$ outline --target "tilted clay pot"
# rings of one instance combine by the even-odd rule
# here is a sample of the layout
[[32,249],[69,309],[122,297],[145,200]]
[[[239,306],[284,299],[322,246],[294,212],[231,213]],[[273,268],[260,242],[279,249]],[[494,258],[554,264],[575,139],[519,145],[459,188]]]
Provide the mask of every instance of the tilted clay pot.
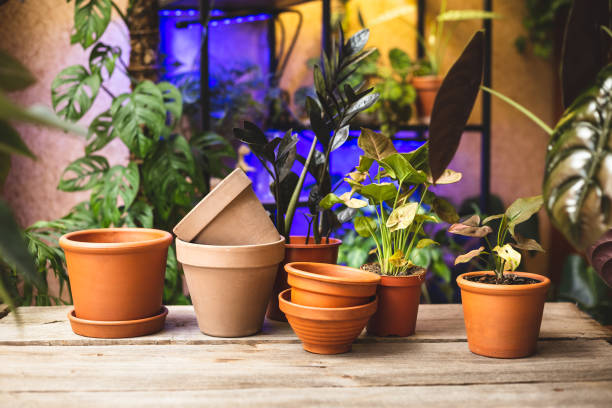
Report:
[[516,358],[529,356],[535,352],[541,323],[545,299],[550,282],[548,278],[535,274],[519,272],[513,272],[518,276],[536,279],[539,283],[519,285],[489,284],[469,281],[463,278],[469,276],[495,273],[491,272],[471,272],[457,276],[457,282],[461,290],[463,309],[469,349],[474,353],[488,357],[505,358]]
[[299,305],[291,302],[291,290],[287,289],[279,295],[280,308],[285,313],[292,328],[303,344],[304,350],[318,354],[338,354],[350,351],[353,341],[359,336],[370,317],[375,312],[377,305],[376,298],[363,305],[341,308],[321,308]]
[[252,182],[241,169],[236,169],[224,179],[193,208],[173,229],[174,234],[184,242],[193,242],[208,245],[247,245],[272,243],[278,240],[278,233],[268,214],[255,194],[251,186]]
[[429,124],[436,96],[442,82],[443,77],[435,75],[429,75],[425,76],[414,76],[412,79],[412,84],[417,93],[417,102],[416,104],[419,121],[425,124]]
[[176,239],[177,259],[182,264],[200,330],[206,334],[219,337],[239,337],[251,335],[261,330],[266,309],[273,286],[278,266],[284,257],[284,237],[280,237],[277,232],[277,238],[275,242],[265,244],[234,246],[216,246],[191,243]]
[[139,228],[109,228],[86,230],[68,233],[60,238],[59,243],[65,253],[69,278],[74,302],[75,318],[95,321],[125,321],[143,319],[159,315],[162,309],[162,298],[168,248],[172,241],[172,235],[165,231]]
[[286,250],[284,262],[279,267],[275,280],[273,292],[268,306],[267,315],[269,319],[280,321],[287,321],[279,307],[278,296],[281,292],[289,288],[287,280],[287,273],[284,268],[285,264],[293,262],[315,262],[333,264],[337,263],[338,251],[342,241],[335,238],[330,238],[328,243],[324,237],[321,244],[315,244],[312,236],[306,245],[306,237],[302,236],[291,236],[289,243],[285,244]]
[[285,269],[288,274],[288,283],[291,288],[291,298],[292,302],[300,305],[327,308],[358,306],[370,302],[371,297],[375,295],[380,276],[376,274],[358,269],[339,265],[309,262],[293,262],[285,265]]
[[410,276],[391,276],[383,275],[378,286],[377,292],[379,303],[377,312],[372,317],[367,326],[368,333],[377,336],[396,336],[405,337],[414,334],[420,301],[421,291],[421,285],[425,280],[424,269]]

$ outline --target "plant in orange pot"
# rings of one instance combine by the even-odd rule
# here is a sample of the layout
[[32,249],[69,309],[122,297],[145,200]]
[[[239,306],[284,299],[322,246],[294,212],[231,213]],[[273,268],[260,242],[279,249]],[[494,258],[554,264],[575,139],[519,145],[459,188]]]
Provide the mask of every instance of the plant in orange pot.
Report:
[[[547,290],[550,285],[550,279],[533,273],[515,272],[521,261],[521,254],[517,250],[543,251],[542,247],[534,240],[523,237],[515,229],[517,225],[527,220],[541,209],[543,203],[542,196],[517,199],[503,214],[490,216],[481,221],[479,216],[475,215],[462,222],[451,225],[449,232],[459,235],[484,238],[488,247],[482,246],[456,258],[455,264],[480,260],[477,268],[481,271],[464,273],[456,279],[461,290],[463,309],[469,348],[474,353],[490,357],[505,358],[516,358],[528,356],[535,352]],[[500,220],[494,247],[488,237],[494,231],[489,225],[495,220]]]
[[[330,237],[334,228],[350,220],[356,212],[356,208],[348,208],[338,214],[320,207],[319,203],[324,196],[332,190],[329,163],[330,155],[348,139],[350,123],[356,115],[373,105],[378,98],[378,93],[372,93],[372,89],[352,88],[347,82],[351,74],[374,49],[364,49],[369,37],[369,31],[365,29],[358,32],[345,41],[340,28],[337,39],[330,53],[322,53],[320,64],[315,66],[313,71],[317,100],[307,97],[306,108],[314,135],[307,157],[300,157],[295,149],[299,138],[289,130],[285,137],[269,140],[265,133],[253,123],[244,122],[244,127],[234,129],[234,136],[247,145],[259,160],[272,179],[271,190],[276,202],[275,223],[279,233],[287,238],[285,262],[279,266],[273,293],[270,300],[267,316],[275,320],[285,320],[284,314],[280,310],[278,304],[278,294],[288,288],[287,275],[283,267],[285,263],[301,261],[305,262],[336,263],[340,240]],[[307,236],[291,236],[291,228],[300,196],[308,172],[316,180],[309,192],[308,206],[309,228]],[[296,161],[303,165],[299,175],[292,170]]]

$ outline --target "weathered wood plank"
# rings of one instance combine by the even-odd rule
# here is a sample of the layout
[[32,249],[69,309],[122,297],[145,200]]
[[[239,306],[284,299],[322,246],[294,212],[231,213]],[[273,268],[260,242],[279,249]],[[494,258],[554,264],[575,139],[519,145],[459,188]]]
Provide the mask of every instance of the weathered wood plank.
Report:
[[513,360],[491,359],[469,353],[466,343],[456,342],[430,343],[392,343],[380,344],[366,343],[354,345],[354,351],[345,355],[323,356],[304,352],[299,344],[278,343],[205,345],[168,345],[88,346],[0,346],[0,390],[31,392],[81,391],[86,392],[167,390],[172,391],[189,391],[223,389],[342,387],[397,387],[401,386],[498,384],[550,382],[612,381],[612,346],[603,340],[551,340],[539,342],[537,354],[529,358]]
[[612,381],[607,381],[571,383],[533,383],[494,385],[386,387],[357,388],[353,387],[341,388],[328,387],[295,389],[296,388],[223,390],[178,391],[169,392],[165,390],[97,393],[87,392],[0,392],[0,400],[8,406],[24,406],[33,407],[42,406],[46,408],[59,407],[68,408],[122,406],[149,408],[168,405],[184,407],[217,407],[222,406],[262,408],[275,407],[328,407],[349,406],[355,408],[369,408],[375,406],[383,408],[412,407],[424,407],[441,408],[467,406],[476,408],[496,406],[549,407],[571,406],[608,408],[612,399]]
[[[102,345],[125,344],[209,344],[232,343],[250,344],[264,342],[277,342],[296,343],[297,339],[287,324],[267,320],[262,333],[251,337],[235,339],[223,339],[206,336],[199,332],[192,306],[169,306],[170,310],[164,331],[154,335],[128,339],[90,339],[73,334],[66,316],[71,307],[59,306],[57,307],[27,307],[18,309],[22,324],[17,325],[14,313],[0,321],[0,345]],[[359,342],[405,342],[466,341],[461,305],[420,305],[416,335],[406,338],[374,338],[362,334]],[[582,312],[571,303],[546,303],[541,333],[541,339],[611,339],[612,333]]]

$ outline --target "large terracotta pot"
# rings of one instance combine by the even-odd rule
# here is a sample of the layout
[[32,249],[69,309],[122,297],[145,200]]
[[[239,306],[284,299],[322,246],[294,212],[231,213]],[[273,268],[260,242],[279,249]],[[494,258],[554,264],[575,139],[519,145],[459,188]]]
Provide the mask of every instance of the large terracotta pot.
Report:
[[285,269],[288,274],[288,283],[291,288],[291,302],[301,305],[327,308],[350,307],[369,303],[375,294],[380,278],[377,274],[341,265],[309,262],[293,262],[285,265]]
[[177,259],[182,264],[200,330],[206,334],[219,337],[239,337],[251,335],[261,330],[267,305],[271,294],[278,266],[284,257],[284,238],[277,235],[277,240],[271,243],[254,245],[230,246],[219,246],[195,244],[176,239]]
[[125,321],[143,319],[158,315],[162,312],[162,300],[167,252],[173,238],[168,232],[154,229],[128,228],[110,228],[78,231],[66,234],[60,238],[59,243],[65,253],[74,304],[75,318],[93,321]]
[[270,299],[267,311],[267,318],[279,321],[286,321],[284,314],[279,308],[278,295],[283,291],[290,288],[287,281],[287,273],[284,268],[287,263],[296,262],[313,262],[333,264],[337,263],[338,251],[342,241],[335,238],[330,238],[328,244],[324,238],[321,244],[314,244],[311,236],[308,244],[305,243],[307,237],[301,236],[291,236],[289,242],[285,246],[286,249],[284,261],[279,266],[275,280],[272,295]]
[[427,76],[414,76],[412,79],[412,84],[417,93],[417,97],[416,104],[419,121],[425,124],[429,124],[430,121],[435,99],[442,82],[443,77],[435,75],[429,75]]
[[474,275],[491,274],[494,272],[471,272],[457,276],[457,282],[461,290],[463,309],[469,349],[474,353],[488,357],[505,358],[516,358],[529,356],[535,352],[537,343],[545,300],[550,280],[543,276],[529,273],[515,272],[518,276],[536,279],[539,283],[520,285],[498,285],[468,281],[465,277]]
[[379,301],[378,310],[370,320],[367,326],[367,333],[378,336],[397,336],[404,337],[414,335],[421,293],[421,285],[425,279],[423,271],[409,276],[389,276],[383,275],[377,289],[377,293]]
[[252,182],[241,169],[236,169],[224,179],[193,208],[173,229],[174,234],[183,241],[209,245],[245,245],[273,243],[278,240],[278,233],[268,214],[255,194],[251,186]]
[[377,305],[376,297],[364,305],[340,308],[321,308],[299,305],[291,302],[291,290],[285,290],[279,296],[281,310],[285,313],[292,328],[303,344],[304,350],[318,354],[338,354],[350,351],[353,341],[359,336],[370,317],[375,312]]

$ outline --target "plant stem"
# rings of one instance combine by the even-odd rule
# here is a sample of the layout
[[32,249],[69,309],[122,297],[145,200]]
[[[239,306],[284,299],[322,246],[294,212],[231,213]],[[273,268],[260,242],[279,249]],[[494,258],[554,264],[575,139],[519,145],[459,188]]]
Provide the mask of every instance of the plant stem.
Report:
[[117,98],[116,97],[113,93],[102,84],[99,86],[113,99]]
[[128,25],[128,20],[126,16],[120,9],[114,1],[112,1],[111,4],[112,6],[126,25],[127,27]]
[[[287,235],[290,235],[292,223],[299,198],[300,193],[302,189],[310,163],[316,149],[317,139],[315,135],[312,142],[309,153],[305,162],[297,184],[293,192],[288,206],[284,224],[285,228],[284,229]],[[314,229],[317,229],[316,224]]]

